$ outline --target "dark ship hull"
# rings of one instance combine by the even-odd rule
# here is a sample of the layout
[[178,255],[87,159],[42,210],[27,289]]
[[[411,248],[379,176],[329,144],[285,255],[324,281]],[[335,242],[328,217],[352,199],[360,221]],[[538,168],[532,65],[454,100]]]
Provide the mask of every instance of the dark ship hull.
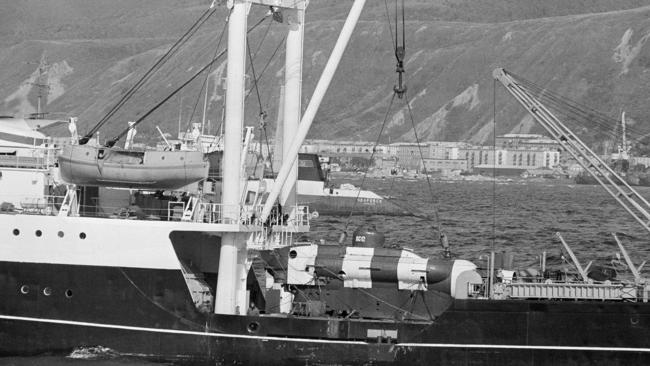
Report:
[[[628,185],[633,186],[637,186],[650,187],[650,175],[643,173],[628,173],[622,177]],[[599,185],[598,181],[594,177],[589,174],[578,174],[574,179],[575,184],[587,185]]]
[[414,214],[387,199],[375,200],[365,200],[354,197],[348,197],[316,195],[298,195],[299,203],[308,205],[310,209],[321,214],[334,216],[339,215],[343,216],[348,215],[377,215],[400,216],[410,216]]
[[[0,311],[0,355],[30,355],[44,353],[70,353],[74,348],[101,345],[121,354],[167,361],[214,364],[276,365],[333,364],[343,365],[380,364],[403,365],[421,363],[453,365],[554,365],[561,364],[644,365],[650,363],[650,303],[579,301],[461,300],[453,300],[444,312],[431,320],[400,321],[298,316],[217,315],[197,311],[185,285],[181,271],[87,266],[31,264],[2,262],[0,266],[0,291],[5,294]],[[29,284],[29,294],[21,293],[22,284]],[[51,289],[50,295],[43,294],[46,287]]]

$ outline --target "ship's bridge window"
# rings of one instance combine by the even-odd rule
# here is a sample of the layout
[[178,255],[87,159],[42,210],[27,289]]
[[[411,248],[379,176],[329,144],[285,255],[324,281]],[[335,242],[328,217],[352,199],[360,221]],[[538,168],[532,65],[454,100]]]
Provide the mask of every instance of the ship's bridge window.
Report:
[[247,191],[246,200],[245,199],[245,204],[251,204],[253,203],[255,198],[256,192],[252,191]]

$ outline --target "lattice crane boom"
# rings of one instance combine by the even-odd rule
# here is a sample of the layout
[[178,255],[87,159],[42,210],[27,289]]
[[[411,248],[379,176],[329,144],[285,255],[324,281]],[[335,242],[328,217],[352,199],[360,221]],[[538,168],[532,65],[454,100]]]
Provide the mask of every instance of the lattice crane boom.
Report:
[[503,68],[498,68],[493,71],[493,77],[500,82],[531,115],[585,170],[590,173],[599,184],[630,214],[650,233],[650,203],[627,183],[623,178],[610,167],[547,108],[521,83],[517,82],[517,80]]

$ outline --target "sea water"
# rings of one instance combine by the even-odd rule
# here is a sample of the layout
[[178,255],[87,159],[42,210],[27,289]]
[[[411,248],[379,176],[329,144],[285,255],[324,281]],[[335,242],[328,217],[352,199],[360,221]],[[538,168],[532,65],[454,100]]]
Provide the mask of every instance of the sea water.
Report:
[[[514,252],[516,264],[522,268],[538,265],[542,253],[546,252],[548,262],[560,266],[571,267],[562,257],[561,244],[555,233],[560,233],[583,264],[590,262],[609,264],[617,260],[618,249],[611,233],[617,233],[636,264],[650,258],[650,249],[646,244],[649,233],[625,211],[600,186],[576,185],[566,181],[499,180],[475,182],[455,180],[429,182],[423,178],[415,179],[391,178],[366,180],[360,175],[340,177],[336,183],[351,183],[374,191],[415,212],[417,216],[322,216],[312,221],[312,232],[300,239],[337,243],[342,231],[348,232],[347,242],[351,242],[352,232],[360,226],[383,232],[386,238],[385,246],[410,248],[422,256],[438,256],[443,253],[438,238],[438,228],[447,235],[452,255],[482,264],[490,250]],[[0,358],[0,365],[23,366],[109,366],[121,365],[142,366],[159,364],[124,356],[102,346],[76,350],[68,355]],[[650,200],[650,188],[639,187],[637,191]]]

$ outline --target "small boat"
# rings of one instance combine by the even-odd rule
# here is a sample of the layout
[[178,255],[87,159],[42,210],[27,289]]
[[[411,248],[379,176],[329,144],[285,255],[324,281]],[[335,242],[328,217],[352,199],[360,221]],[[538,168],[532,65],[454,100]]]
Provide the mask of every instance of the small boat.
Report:
[[83,145],[68,145],[62,149],[59,159],[60,174],[63,180],[68,183],[84,186],[108,186],[122,188],[155,189],[176,189],[201,180],[207,178],[209,164],[203,153],[199,151],[173,151],[147,150],[141,151]]

